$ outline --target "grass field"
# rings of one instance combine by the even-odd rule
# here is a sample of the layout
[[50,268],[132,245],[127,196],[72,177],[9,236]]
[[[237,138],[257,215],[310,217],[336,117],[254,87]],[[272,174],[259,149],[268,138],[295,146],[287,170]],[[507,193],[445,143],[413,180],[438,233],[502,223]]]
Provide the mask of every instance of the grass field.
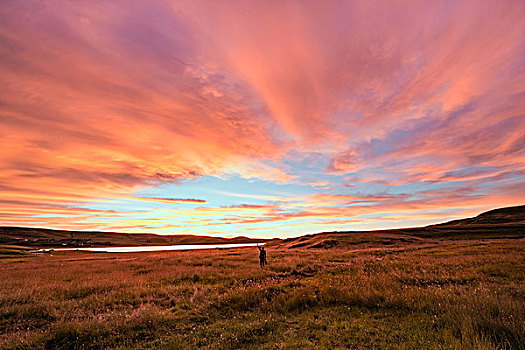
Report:
[[0,323],[0,349],[7,349],[191,349],[195,348],[214,349],[294,349],[298,348],[343,349],[393,348],[412,349],[522,349],[525,342],[525,241],[521,239],[461,240],[417,243],[409,242],[402,246],[353,249],[290,249],[284,245],[268,247],[269,266],[263,270],[259,268],[256,248],[223,250],[122,254],[67,252],[37,255],[5,248],[0,249]]

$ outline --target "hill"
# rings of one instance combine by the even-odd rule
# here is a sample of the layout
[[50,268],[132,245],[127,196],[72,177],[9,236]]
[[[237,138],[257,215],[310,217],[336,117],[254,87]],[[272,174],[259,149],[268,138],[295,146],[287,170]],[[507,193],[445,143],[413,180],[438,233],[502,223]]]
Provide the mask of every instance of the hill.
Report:
[[479,239],[508,238],[525,238],[525,205],[495,209],[482,213],[477,216],[424,227],[370,231],[347,231],[325,232],[277,241],[270,244],[292,249],[298,248],[317,249],[329,249],[333,248],[354,249],[372,248],[377,249],[388,247],[406,246],[407,243],[421,243],[438,240]]
[[76,247],[99,246],[142,246],[200,244],[226,244],[249,243],[263,243],[269,241],[265,239],[253,239],[241,236],[233,238],[229,238],[189,235],[171,235],[141,234],[132,234],[112,232],[88,231],[74,231],[19,227],[0,227],[0,245],[12,245],[38,247]]
[[458,227],[486,226],[487,227],[501,225],[525,225],[525,205],[520,206],[508,207],[491,210],[483,213],[482,213],[475,217],[471,218],[455,220],[433,226],[438,226],[449,227],[453,226]]
[[348,231],[326,232],[281,240],[255,239],[244,237],[226,238],[205,236],[183,235],[132,234],[112,232],[55,230],[49,229],[18,227],[0,227],[0,245],[12,245],[36,247],[55,247],[120,246],[167,245],[190,244],[265,243],[271,245],[293,249],[297,248],[318,249],[343,248],[345,249],[393,247],[405,245],[409,243],[419,243],[431,240],[450,239],[525,238],[525,205],[491,210],[480,214],[476,217],[456,220],[444,223],[415,228],[368,231]]

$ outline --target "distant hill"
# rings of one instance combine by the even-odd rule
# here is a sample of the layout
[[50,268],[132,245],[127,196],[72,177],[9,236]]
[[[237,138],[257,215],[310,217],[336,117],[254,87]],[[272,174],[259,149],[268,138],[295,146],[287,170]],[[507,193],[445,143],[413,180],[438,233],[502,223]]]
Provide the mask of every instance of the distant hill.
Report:
[[491,210],[472,218],[461,219],[439,224],[416,228],[369,231],[350,231],[326,232],[281,240],[253,239],[245,237],[226,238],[205,236],[180,235],[132,234],[110,232],[88,231],[74,231],[19,227],[0,227],[0,245],[11,245],[35,247],[50,247],[121,246],[168,245],[191,244],[266,243],[272,246],[276,246],[293,249],[297,248],[316,249],[345,248],[344,249],[375,247],[392,247],[431,240],[450,239],[521,238],[525,238],[525,205]]
[[211,244],[261,243],[269,241],[265,239],[252,239],[240,236],[233,238],[229,238],[189,235],[167,235],[145,234],[132,234],[112,232],[88,231],[74,231],[21,227],[0,227],[0,244],[37,247],[75,247],[98,246],[134,246],[157,245]]
[[476,217],[456,220],[432,226],[453,226],[457,227],[462,226],[476,226],[483,225],[481,226],[508,225],[525,225],[525,205],[520,206],[508,207],[491,210],[480,214]]
[[392,247],[405,245],[409,243],[421,243],[427,241],[451,239],[453,240],[464,239],[525,238],[525,205],[490,210],[472,218],[462,219],[424,227],[400,229],[369,231],[348,231],[326,232],[275,241],[269,244],[291,249],[299,248],[316,249],[344,248],[344,249],[380,247]]

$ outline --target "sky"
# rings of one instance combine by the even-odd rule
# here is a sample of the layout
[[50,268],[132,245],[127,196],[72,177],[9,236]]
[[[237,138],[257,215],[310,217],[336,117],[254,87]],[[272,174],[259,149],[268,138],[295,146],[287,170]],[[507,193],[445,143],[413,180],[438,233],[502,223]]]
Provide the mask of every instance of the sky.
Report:
[[261,237],[289,237],[324,231],[367,230],[418,226],[472,216],[493,208],[524,204],[525,192],[525,1],[198,1],[99,1],[17,1],[0,1],[0,225],[82,230]]

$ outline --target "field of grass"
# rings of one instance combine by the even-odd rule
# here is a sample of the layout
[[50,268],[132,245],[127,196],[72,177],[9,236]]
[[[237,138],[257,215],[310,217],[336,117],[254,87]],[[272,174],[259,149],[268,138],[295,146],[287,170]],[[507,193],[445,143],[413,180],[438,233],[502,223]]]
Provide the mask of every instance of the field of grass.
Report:
[[75,252],[55,252],[43,255],[15,254],[12,249],[2,248],[5,258],[0,260],[0,349],[194,349],[295,349],[299,348],[336,349],[398,348],[403,349],[523,349],[525,342],[525,239],[491,239],[424,242],[414,242],[378,249],[323,249],[289,248],[283,244],[268,247],[268,268],[262,269],[258,267],[257,248],[222,250],[121,254]]

